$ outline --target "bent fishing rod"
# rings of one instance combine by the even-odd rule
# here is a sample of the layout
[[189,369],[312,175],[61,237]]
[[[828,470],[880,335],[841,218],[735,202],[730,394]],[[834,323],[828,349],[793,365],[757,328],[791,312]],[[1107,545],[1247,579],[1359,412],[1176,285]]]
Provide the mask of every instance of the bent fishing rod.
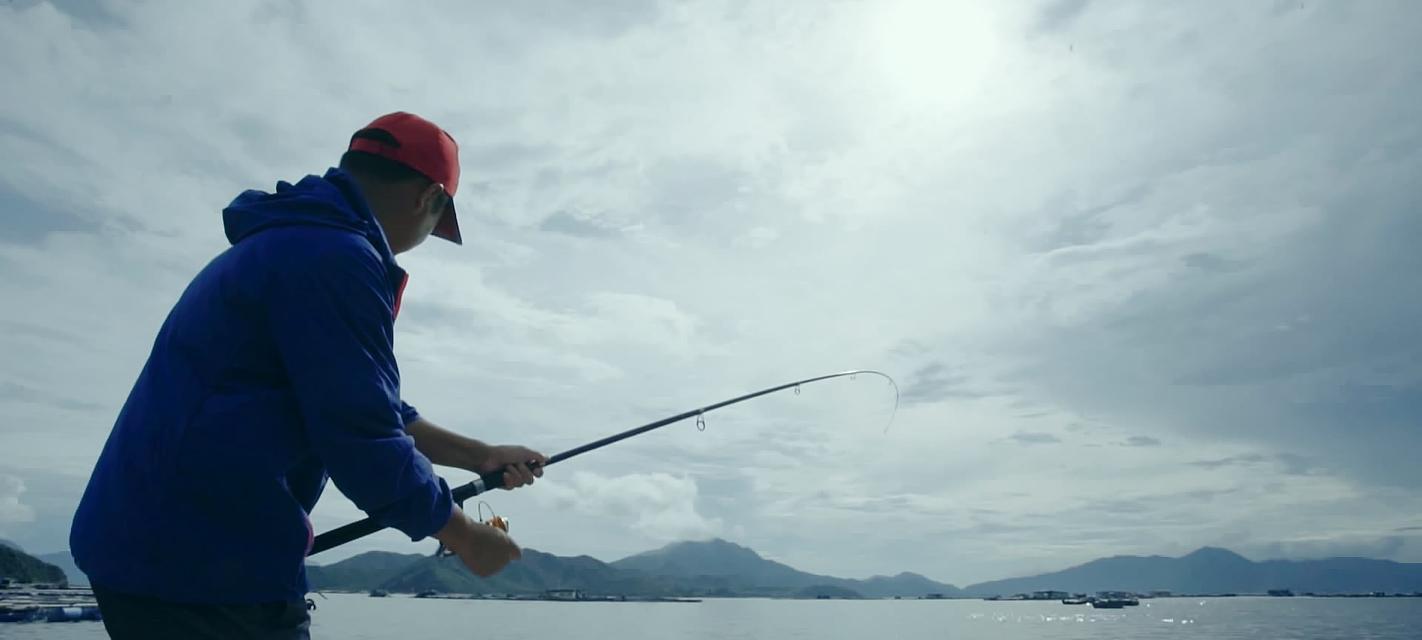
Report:
[[[890,417],[891,422],[898,409],[899,389],[891,376],[876,370],[851,370],[808,378],[771,387],[687,411],[609,436],[557,454],[547,459],[545,467],[632,437],[693,417],[697,418],[698,429],[705,430],[704,415],[712,411],[760,397],[793,388],[798,395],[800,386],[832,379],[862,375],[874,375],[886,379],[895,391],[894,413]],[[387,527],[372,517],[363,519],[323,533],[315,537],[308,557],[377,532]],[[493,489],[503,487],[505,473],[502,469],[481,475],[451,491],[454,503],[461,504],[467,499]]]

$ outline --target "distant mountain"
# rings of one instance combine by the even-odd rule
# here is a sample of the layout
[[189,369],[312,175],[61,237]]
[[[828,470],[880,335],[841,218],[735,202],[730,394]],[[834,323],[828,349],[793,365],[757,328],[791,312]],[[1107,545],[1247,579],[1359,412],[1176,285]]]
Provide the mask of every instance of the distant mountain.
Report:
[[394,592],[415,592],[433,590],[449,593],[501,594],[506,593],[540,593],[549,589],[578,589],[588,593],[651,596],[697,596],[861,597],[918,596],[933,593],[956,595],[959,589],[908,572],[891,577],[878,576],[864,581],[809,574],[763,558],[749,549],[721,540],[679,543],[608,564],[587,556],[561,557],[525,548],[522,558],[491,578],[480,578],[467,571],[457,559],[372,551],[326,566],[308,565],[308,579],[313,589],[367,590],[378,589]]
[[619,571],[589,556],[561,557],[525,548],[521,557],[492,578],[481,578],[471,573],[455,558],[436,558],[426,555],[410,555],[371,551],[327,566],[308,566],[308,579],[313,589],[369,590],[378,589],[394,592],[416,592],[431,590],[447,593],[499,594],[512,593],[524,594],[539,593],[549,589],[578,589],[595,594],[668,595],[679,592],[676,585],[670,581]]
[[1197,594],[1224,593],[1263,593],[1271,589],[1290,589],[1296,592],[1331,593],[1364,593],[1378,591],[1405,593],[1422,591],[1422,565],[1360,558],[1335,558],[1323,560],[1253,562],[1229,550],[1206,547],[1179,558],[1156,556],[1117,556],[1097,560],[1061,571],[1036,576],[987,582],[969,586],[964,591],[977,595],[1007,595],[1042,590],[1057,590],[1088,593],[1106,590],[1145,592],[1157,590]]
[[706,541],[673,543],[659,549],[634,555],[612,563],[613,567],[646,575],[671,578],[704,595],[732,593],[739,595],[794,595],[807,588],[834,587],[841,594],[845,592],[872,597],[919,596],[931,593],[957,595],[961,592],[956,586],[934,582],[918,574],[902,573],[891,577],[877,576],[864,581],[805,573],[781,563],[765,559],[751,549],[720,539]]
[[608,563],[587,556],[561,557],[530,549],[498,575],[485,579],[472,575],[457,559],[372,551],[329,565],[307,567],[312,589],[381,590],[396,592],[434,591],[473,594],[540,593],[549,589],[577,589],[593,594],[617,594],[650,596],[889,597],[1000,595],[1049,590],[1089,593],[1110,590],[1145,592],[1161,589],[1183,594],[1263,593],[1271,589],[1290,589],[1298,593],[1422,592],[1422,565],[1357,558],[1335,558],[1326,560],[1253,562],[1228,550],[1206,547],[1179,558],[1159,556],[1120,556],[1105,558],[1050,574],[981,583],[961,589],[910,572],[859,580],[806,573],[760,556],[748,548],[719,539],[697,542],[680,542]]
[[857,590],[867,596],[880,597],[907,596],[912,597],[930,594],[939,594],[945,596],[955,596],[964,594],[962,590],[953,585],[937,582],[915,573],[902,572],[894,576],[876,576],[863,580],[855,581],[860,585]]
[[34,556],[38,559],[58,567],[63,571],[69,584],[75,586],[89,586],[88,576],[78,569],[69,551],[64,551],[46,554],[41,554]]
[[410,565],[427,557],[419,554],[403,554],[381,551],[371,551],[328,565],[307,565],[307,579],[312,589],[372,590],[381,587],[383,583]]
[[790,591],[819,584],[831,584],[837,579],[801,572],[781,563],[764,559],[751,549],[719,539],[701,542],[677,542],[658,549],[637,554],[611,563],[611,567],[644,575],[665,577],[688,583],[699,583],[713,590],[726,589],[737,591]]
[[442,591],[472,593],[540,593],[549,589],[576,589],[595,594],[668,595],[678,592],[677,586],[668,581],[622,572],[589,556],[561,557],[525,548],[521,559],[512,563],[498,574],[489,578],[479,578],[463,567],[457,559],[425,559],[408,567],[388,580],[383,587],[391,591],[417,591],[421,588],[434,588]]
[[0,545],[0,578],[7,578],[16,582],[61,584],[66,583],[65,574],[60,568],[42,561],[10,546]]

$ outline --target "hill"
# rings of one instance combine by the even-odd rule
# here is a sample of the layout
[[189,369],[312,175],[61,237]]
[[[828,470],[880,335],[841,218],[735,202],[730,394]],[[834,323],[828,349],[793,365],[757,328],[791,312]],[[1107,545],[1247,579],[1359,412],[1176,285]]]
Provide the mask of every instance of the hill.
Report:
[[1167,590],[1177,593],[1207,594],[1218,593],[1263,593],[1273,588],[1323,594],[1383,592],[1406,593],[1422,591],[1422,564],[1359,558],[1334,558],[1322,560],[1253,562],[1227,549],[1206,547],[1178,558],[1159,556],[1117,556],[1096,560],[1060,571],[1035,576],[994,581],[971,585],[964,590],[975,595],[1007,595],[1042,590],[1057,590],[1088,593],[1105,590],[1136,591]]
[[40,560],[8,545],[0,545],[0,578],[7,578],[15,582],[32,583],[67,584],[64,572],[58,567]]
[[869,597],[918,597],[934,594],[949,597],[968,595],[1007,595],[1049,590],[1076,592],[1165,590],[1183,594],[1263,593],[1274,588],[1325,594],[1384,592],[1393,593],[1422,592],[1422,565],[1361,558],[1335,558],[1323,560],[1254,562],[1225,549],[1207,547],[1178,558],[1159,556],[1113,556],[1052,573],[980,583],[961,589],[908,572],[859,580],[808,573],[763,557],[747,547],[717,539],[706,541],[676,543],[609,563],[587,556],[562,557],[530,549],[498,575],[485,579],[473,575],[455,559],[372,551],[326,566],[310,566],[307,571],[313,589],[371,590],[489,594],[535,594],[551,589],[577,589],[592,594],[653,596]]
[[613,562],[612,567],[643,574],[674,579],[707,595],[730,593],[741,595],[794,595],[811,588],[833,587],[836,594],[851,593],[866,597],[920,596],[932,593],[957,596],[961,591],[952,585],[938,583],[917,574],[905,572],[894,576],[878,576],[865,580],[840,578],[802,572],[782,563],[765,559],[751,549],[720,539],[706,541],[680,542]]
[[535,594],[551,589],[578,589],[590,594],[654,596],[682,596],[863,597],[918,596],[934,593],[956,596],[959,589],[910,573],[856,580],[806,573],[763,558],[750,549],[721,540],[677,543],[608,564],[589,556],[563,557],[525,548],[523,556],[494,577],[480,578],[467,571],[456,559],[372,551],[326,566],[308,566],[308,579],[313,589],[369,590],[378,589],[394,592],[417,592],[431,590],[448,593],[494,594]]

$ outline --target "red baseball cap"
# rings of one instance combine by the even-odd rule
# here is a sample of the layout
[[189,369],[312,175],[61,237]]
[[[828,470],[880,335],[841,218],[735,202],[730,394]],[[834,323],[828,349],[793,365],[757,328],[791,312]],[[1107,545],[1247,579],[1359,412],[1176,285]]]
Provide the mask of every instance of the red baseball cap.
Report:
[[395,143],[359,136],[353,137],[348,150],[369,153],[398,162],[416,171],[443,187],[449,198],[447,209],[432,232],[434,236],[462,245],[462,240],[456,217],[454,198],[458,186],[460,171],[458,156],[458,145],[451,135],[435,124],[419,116],[404,112],[393,112],[376,119],[360,131],[377,130],[388,133]]

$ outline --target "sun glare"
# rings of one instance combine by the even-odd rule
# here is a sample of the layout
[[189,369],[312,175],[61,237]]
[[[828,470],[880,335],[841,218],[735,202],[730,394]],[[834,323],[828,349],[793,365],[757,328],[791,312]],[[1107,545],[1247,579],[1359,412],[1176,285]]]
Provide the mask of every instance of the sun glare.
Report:
[[872,22],[870,37],[878,72],[887,89],[900,99],[920,106],[938,108],[959,106],[971,99],[987,78],[987,73],[998,48],[992,17],[984,4],[927,0],[902,0],[884,4]]

